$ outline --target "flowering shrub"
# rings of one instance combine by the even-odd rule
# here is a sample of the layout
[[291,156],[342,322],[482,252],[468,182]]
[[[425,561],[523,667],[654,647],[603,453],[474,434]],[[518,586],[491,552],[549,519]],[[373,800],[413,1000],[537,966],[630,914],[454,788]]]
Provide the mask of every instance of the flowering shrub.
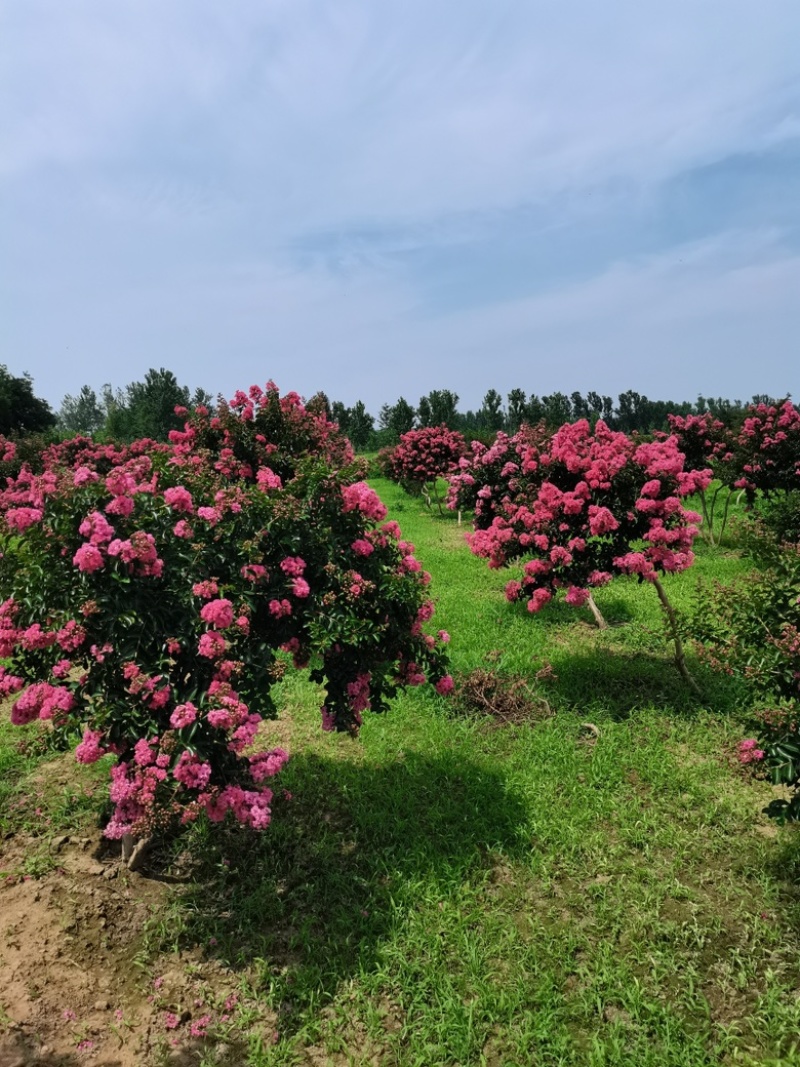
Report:
[[[708,412],[697,415],[680,416],[671,414],[667,416],[671,432],[676,439],[678,447],[685,457],[687,469],[695,470],[711,468],[718,483],[714,488],[701,488],[698,492],[704,522],[700,531],[711,545],[719,544],[726,528],[731,499],[732,485],[737,473],[734,436],[731,430]],[[667,435],[659,433],[655,437],[664,440]],[[722,514],[718,516],[717,507],[721,502]],[[717,528],[716,520],[719,516],[719,523]]]
[[787,786],[794,792],[790,800],[774,800],[767,812],[782,819],[800,820],[800,546],[779,543],[765,528],[756,526],[746,533],[745,545],[754,553],[761,568],[737,584],[702,590],[691,626],[704,658],[716,669],[742,678],[750,688],[759,710],[753,716],[758,737],[745,739],[738,748],[741,762],[762,764],[775,783]]
[[510,442],[499,438],[498,457],[490,462],[506,461],[499,474],[508,481],[482,498],[492,504],[476,516],[476,531],[468,537],[473,553],[487,559],[490,567],[499,568],[520,557],[527,557],[521,581],[511,580],[505,588],[508,601],[526,600],[529,611],[538,612],[562,589],[569,604],[589,604],[600,623],[604,624],[591,596],[591,589],[608,583],[617,574],[634,574],[654,585],[666,612],[675,643],[677,665],[688,681],[675,617],[658,575],[685,570],[693,561],[692,545],[701,517],[685,509],[681,499],[709,485],[711,470],[687,471],[675,437],[640,444],[623,433],[612,431],[600,420],[592,433],[587,420],[563,425],[548,442],[515,447],[516,460],[509,459]]
[[751,504],[758,490],[767,495],[779,491],[792,491],[800,487],[800,412],[787,400],[778,406],[760,404],[751,406],[735,441],[735,446],[740,475],[734,483],[735,487],[744,489]]
[[700,517],[684,508],[680,499],[709,483],[711,471],[684,471],[684,459],[674,439],[638,444],[623,433],[611,431],[600,421],[592,434],[586,420],[562,426],[544,447],[528,446],[512,487],[495,506],[496,514],[487,528],[479,528],[469,538],[473,553],[488,559],[490,567],[500,567],[521,556],[532,556],[521,583],[509,583],[506,594],[511,601],[527,597],[529,610],[538,611],[559,589],[566,588],[569,603],[584,603],[591,588],[606,584],[616,573],[635,574],[646,580],[654,580],[659,573],[681,571],[693,562],[691,547]]
[[475,529],[485,529],[504,508],[508,508],[522,483],[520,476],[524,471],[529,450],[543,445],[551,436],[542,421],[534,426],[525,424],[511,438],[502,431],[498,432],[492,444],[488,446],[474,439],[471,444],[471,456],[463,456],[459,459],[457,471],[450,476],[447,503],[448,509],[474,512]]
[[463,434],[449,429],[444,425],[410,430],[401,436],[399,442],[383,461],[383,468],[387,476],[402,485],[408,492],[423,495],[430,508],[432,496],[441,511],[441,503],[437,488],[437,479],[446,477],[456,469],[459,459],[466,451],[466,443]]
[[38,718],[82,731],[75,757],[87,763],[111,752],[118,758],[110,773],[114,811],[105,832],[108,837],[141,838],[171,822],[189,823],[203,813],[214,822],[230,815],[257,830],[270,822],[271,780],[286,763],[287,752],[258,748],[258,724],[276,713],[269,691],[284,665],[276,658],[281,648],[325,687],[323,728],[357,732],[364,710],[382,711],[399,687],[431,681],[442,692],[450,687],[442,641],[422,631],[434,608],[425,590],[429,580],[377,496],[359,477],[349,444],[325,416],[307,411],[295,393],[281,397],[271,382],[220,406],[215,417],[199,407],[165,445],[142,441],[123,448],[77,439],[49,449],[39,475],[25,467],[0,495],[0,586],[4,599],[0,609],[0,695],[13,698],[11,720],[20,725]]

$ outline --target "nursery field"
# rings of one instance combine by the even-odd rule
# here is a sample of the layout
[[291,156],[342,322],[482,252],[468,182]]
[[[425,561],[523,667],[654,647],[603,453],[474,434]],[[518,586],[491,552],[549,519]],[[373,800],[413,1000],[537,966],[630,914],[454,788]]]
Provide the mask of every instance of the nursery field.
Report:
[[[119,866],[119,844],[100,838],[108,763],[84,766],[50,748],[39,724],[13,728],[3,714],[0,740],[0,1064],[50,1067],[218,1064],[266,1067],[362,1065],[528,1067],[761,1067],[800,1064],[800,836],[761,815],[775,789],[738,761],[737,745],[746,735],[746,697],[737,683],[688,656],[701,696],[692,693],[673,666],[657,598],[649,584],[622,577],[594,593],[610,628],[598,630],[588,609],[556,602],[534,615],[503,597],[507,577],[470,553],[454,514],[439,515],[389,481],[371,480],[431,577],[435,627],[447,630],[456,696],[440,697],[429,687],[406,689],[386,715],[366,715],[359,739],[320,731],[319,689],[290,665],[275,692],[281,718],[262,727],[266,742],[286,747],[292,758],[278,780],[272,825],[262,833],[197,823],[178,841],[158,845],[137,874]],[[748,569],[730,535],[714,549],[698,540],[696,566],[664,580],[678,612],[691,612],[699,580],[731,580]]]

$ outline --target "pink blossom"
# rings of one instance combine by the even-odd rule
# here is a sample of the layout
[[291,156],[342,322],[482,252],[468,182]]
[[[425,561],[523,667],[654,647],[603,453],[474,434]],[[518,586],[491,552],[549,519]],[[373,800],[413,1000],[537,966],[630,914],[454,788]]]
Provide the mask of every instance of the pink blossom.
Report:
[[289,754],[281,747],[276,749],[250,757],[251,773],[254,781],[259,782],[280,772],[289,760]]
[[52,667],[51,672],[55,678],[62,679],[67,676],[72,667],[72,663],[70,659],[62,658]]
[[201,610],[201,619],[205,622],[219,629],[225,629],[232,625],[234,618],[234,613],[233,606],[230,600],[223,598],[208,601]]
[[210,659],[216,659],[223,655],[225,651],[226,645],[224,637],[217,631],[212,630],[202,635],[199,641],[198,650],[200,655]]
[[543,588],[539,588],[534,590],[532,597],[528,600],[528,610],[535,613],[542,609],[552,598],[552,593],[548,590]]
[[218,584],[213,580],[206,580],[196,583],[192,587],[192,591],[195,596],[207,599],[217,596],[219,589]]
[[282,482],[280,477],[268,467],[264,466],[259,469],[256,474],[256,482],[259,488],[265,492],[271,489],[282,489]]
[[763,760],[765,756],[765,752],[757,747],[758,742],[754,739],[747,739],[740,742],[738,747],[740,763],[746,764]]
[[305,572],[306,565],[305,561],[299,557],[287,557],[281,562],[280,567],[283,572],[288,576],[297,577],[301,576]]
[[172,510],[192,514],[194,509],[191,493],[184,486],[168,487],[164,492],[164,500],[169,505]]
[[63,650],[69,652],[77,650],[86,638],[86,629],[74,620],[69,620],[64,627],[57,632],[56,636],[57,642]]
[[301,577],[293,578],[292,585],[292,591],[295,596],[299,598],[307,598],[310,594],[310,587],[307,581]]
[[8,525],[11,529],[21,533],[33,525],[41,521],[43,517],[43,512],[40,508],[24,507],[10,508],[5,514],[5,518]]
[[79,526],[79,532],[83,537],[88,538],[92,545],[100,545],[108,543],[114,536],[115,532],[114,527],[109,523],[101,512],[94,511],[87,516]]
[[97,472],[85,466],[79,466],[75,471],[73,477],[73,485],[78,488],[90,483],[95,482],[99,480],[99,476]]
[[211,775],[211,766],[206,762],[201,762],[197,756],[188,751],[184,751],[180,756],[173,770],[173,777],[182,784],[189,788],[202,789],[207,785]]
[[387,510],[376,493],[365,482],[359,482],[342,488],[343,510],[345,512],[357,509],[368,518],[374,521],[382,521],[386,516]]
[[569,587],[568,591],[565,597],[567,603],[574,606],[582,606],[589,598],[590,594],[589,590],[577,587],[573,585]]
[[120,495],[114,497],[106,506],[104,510],[109,514],[118,515],[124,517],[129,517],[132,513],[136,504],[133,499],[126,495]]
[[454,688],[454,683],[453,679],[450,675],[446,675],[435,683],[435,689],[439,694],[444,696],[450,694]]
[[153,747],[148,740],[142,738],[135,743],[134,748],[134,762],[139,766],[145,767],[155,763],[156,757],[153,751]]
[[187,702],[176,707],[171,714],[170,721],[171,725],[176,729],[183,728],[192,724],[197,719],[197,708],[191,702]]
[[95,731],[85,728],[82,741],[77,746],[75,752],[76,760],[81,763],[88,764],[94,763],[107,753],[102,747],[100,743],[103,736],[102,731],[99,730]]
[[99,549],[94,545],[89,543],[85,543],[78,548],[73,558],[73,562],[83,573],[92,573],[103,568],[105,561],[103,556]]

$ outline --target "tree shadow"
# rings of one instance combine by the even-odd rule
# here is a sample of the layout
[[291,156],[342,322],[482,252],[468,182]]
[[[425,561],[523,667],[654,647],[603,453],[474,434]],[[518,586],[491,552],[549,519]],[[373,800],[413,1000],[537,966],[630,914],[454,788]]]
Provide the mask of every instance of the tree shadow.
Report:
[[639,649],[610,648],[604,645],[591,650],[565,649],[549,656],[555,677],[547,682],[546,696],[554,710],[595,711],[618,722],[628,718],[632,713],[644,707],[659,707],[665,715],[676,714],[683,716],[695,714],[703,707],[722,711],[733,710],[736,703],[736,685],[696,663],[690,664],[689,669],[700,687],[701,695],[694,693],[679,673],[667,647],[662,654]]
[[274,822],[262,836],[231,828],[207,834],[203,861],[194,884],[179,895],[180,945],[198,947],[234,968],[256,966],[262,984],[277,992],[283,1027],[315,998],[333,992],[344,978],[379,964],[380,948],[395,924],[420,905],[421,896],[444,897],[471,876],[492,868],[492,850],[508,853],[525,849],[526,807],[497,772],[469,762],[456,752],[434,757],[411,752],[384,766],[368,766],[306,754],[295,756],[280,781],[296,795],[277,799]]
[[[581,624],[591,631],[600,632],[589,608],[585,606],[578,608],[568,603],[560,596],[547,605],[539,615],[543,622],[555,625],[570,625]],[[629,603],[624,597],[606,595],[601,598],[597,598],[599,607],[606,621],[611,628],[628,624],[633,620],[634,614]]]

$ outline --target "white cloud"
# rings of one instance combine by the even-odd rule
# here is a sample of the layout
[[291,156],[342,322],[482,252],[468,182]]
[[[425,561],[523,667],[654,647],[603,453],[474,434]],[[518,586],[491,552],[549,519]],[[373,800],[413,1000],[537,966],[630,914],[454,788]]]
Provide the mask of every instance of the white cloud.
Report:
[[[675,0],[670,4],[484,0],[229,0],[29,0],[0,6],[4,61],[0,73],[0,181],[8,218],[6,348],[52,400],[109,376],[122,385],[156,365],[170,366],[185,381],[225,392],[272,374],[284,386],[377,403],[446,385],[474,407],[487,388],[638,390],[656,396],[718,390],[731,395],[777,390],[796,358],[798,269],[790,235],[712,231],[759,226],[759,219],[718,215],[702,244],[675,248],[668,221],[656,219],[646,241],[619,240],[626,199],[632,219],[655,219],[664,182],[701,165],[796,140],[800,113],[800,7],[792,0]],[[500,246],[524,215],[530,239],[560,255],[561,275]],[[445,273],[462,256],[513,279],[471,307],[481,271]],[[683,222],[682,242],[702,211],[702,182]],[[791,229],[779,202],[789,185],[779,183],[769,222]],[[448,256],[420,261],[439,244]],[[446,305],[440,289],[461,287]],[[584,225],[591,239],[573,241]]]
[[205,170],[225,170],[229,186],[250,210],[290,230],[377,219],[409,222],[450,212],[497,209],[543,197],[565,187],[595,185],[615,176],[648,181],[753,144],[793,134],[800,91],[795,43],[800,35],[800,12],[793,0],[705,2],[682,0],[661,7],[622,0],[612,5],[595,3],[449,2],[341,0],[334,6],[318,0],[272,3],[127,0],[70,4],[31,0],[6,11],[5,168],[18,171],[55,163],[72,166],[117,160],[134,169],[143,162],[168,172],[188,156],[199,182]]

